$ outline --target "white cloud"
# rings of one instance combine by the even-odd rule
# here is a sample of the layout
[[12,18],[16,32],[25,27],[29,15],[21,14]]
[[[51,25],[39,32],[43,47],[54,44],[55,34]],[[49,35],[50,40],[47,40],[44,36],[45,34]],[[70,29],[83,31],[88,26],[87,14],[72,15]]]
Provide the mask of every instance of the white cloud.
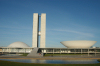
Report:
[[94,37],[94,35],[90,33],[81,32],[79,31],[69,30],[57,29],[52,29],[56,31],[69,32],[74,33],[86,36],[90,37]]
[[10,28],[19,29],[32,29],[30,27],[20,26],[0,26],[0,28],[5,28],[12,29]]

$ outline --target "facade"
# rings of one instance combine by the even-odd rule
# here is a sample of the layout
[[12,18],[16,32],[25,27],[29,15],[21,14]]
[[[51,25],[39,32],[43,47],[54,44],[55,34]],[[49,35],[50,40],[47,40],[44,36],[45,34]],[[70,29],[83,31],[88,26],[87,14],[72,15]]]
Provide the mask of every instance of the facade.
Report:
[[42,13],[41,16],[41,25],[40,38],[40,48],[45,48],[45,44],[46,40],[45,42],[46,32],[46,14]]
[[39,22],[39,18],[38,13],[34,13],[33,16],[33,29],[32,42],[32,47],[38,47],[38,36],[39,28],[38,24]]
[[[95,54],[100,54],[100,48],[89,48],[97,42],[98,41],[88,41],[84,40],[72,41],[62,41],[61,43],[68,48],[45,48],[45,43],[46,29],[46,14],[44,13],[40,14],[42,15],[40,16],[39,15],[38,13],[34,13],[33,16],[33,27],[32,42],[32,47],[30,47],[26,44],[22,42],[15,42],[11,44],[7,47],[0,47],[0,53],[31,53],[34,48],[38,48],[39,37],[40,35],[40,48],[39,48],[42,52],[43,53],[54,53],[52,54],[57,53],[61,53],[59,54],[64,53],[81,53],[81,54],[85,53],[89,55],[90,54],[92,54],[90,53],[97,55]],[[40,18],[41,16],[41,23],[40,32],[39,29],[39,16]]]
[[[50,53],[48,54],[52,53],[53,54],[58,53],[63,54],[64,53],[69,54],[73,54],[71,53],[76,54],[86,54],[90,55],[91,54],[97,56],[95,55],[100,54],[100,48],[39,48],[42,52],[43,53],[47,53],[45,54]],[[0,49],[0,53],[3,53],[1,54],[6,53],[30,53],[34,48],[29,47],[25,48],[13,48],[3,47],[1,48]]]
[[79,40],[75,41],[65,41],[59,42],[68,48],[89,48],[94,45],[97,41],[93,41],[85,40]]
[[[33,47],[38,47],[39,37],[40,35],[40,48],[45,48],[45,40],[46,32],[45,34],[46,30],[46,14],[44,13],[41,14],[41,16],[38,15],[38,13],[34,13],[33,16],[33,30],[32,43],[32,47],[35,48]],[[42,17],[41,18],[41,30],[39,32],[39,17]]]

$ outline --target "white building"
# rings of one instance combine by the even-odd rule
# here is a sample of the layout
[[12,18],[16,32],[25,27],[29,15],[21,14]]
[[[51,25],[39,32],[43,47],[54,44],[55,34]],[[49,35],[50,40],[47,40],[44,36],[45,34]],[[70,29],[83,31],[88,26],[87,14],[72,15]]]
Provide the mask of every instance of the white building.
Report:
[[[38,47],[39,37],[37,36],[40,36],[40,48],[45,48],[45,40],[46,32],[45,34],[46,30],[46,14],[44,13],[41,14],[41,16],[38,15],[38,13],[34,13],[33,16],[33,31],[32,44],[33,49],[34,47]],[[41,18],[41,30],[39,32],[39,17],[42,17]]]
[[[46,15],[47,14],[43,13],[41,15],[40,17],[39,15],[38,13],[34,13],[33,16],[33,27],[32,42],[32,47],[30,47],[26,44],[22,42],[15,42],[11,44],[7,47],[0,47],[0,53],[7,53],[5,52],[12,53],[30,53],[34,48],[38,48],[39,37],[38,39],[39,35],[40,37],[40,48],[39,48],[42,52],[43,53],[82,53],[80,54],[85,53],[89,53],[87,54],[91,53],[95,53],[93,54],[100,53],[100,48],[89,48],[97,42],[98,41],[92,41],[84,40],[70,41],[62,41],[61,43],[68,48],[45,48],[45,44],[46,40],[45,42],[46,30]],[[39,32],[39,16],[40,18],[41,16],[41,27],[40,28],[41,28]]]

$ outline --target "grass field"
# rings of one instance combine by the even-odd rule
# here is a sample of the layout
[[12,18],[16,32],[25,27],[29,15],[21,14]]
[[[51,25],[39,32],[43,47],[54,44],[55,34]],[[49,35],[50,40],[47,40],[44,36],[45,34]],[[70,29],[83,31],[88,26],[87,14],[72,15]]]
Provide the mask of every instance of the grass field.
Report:
[[27,56],[29,54],[27,53],[19,53],[23,55],[19,55],[22,56]]
[[[44,57],[51,56],[60,56],[71,55],[87,55],[85,54],[44,54]],[[27,56],[29,54],[27,53],[21,53],[22,55],[20,56]]]
[[30,63],[21,63],[17,62],[5,61],[0,60],[0,66],[41,66],[39,65],[44,66],[100,66],[100,63],[94,64],[42,64]]
[[71,55],[87,55],[85,54],[44,54],[44,58],[46,56],[60,56]]

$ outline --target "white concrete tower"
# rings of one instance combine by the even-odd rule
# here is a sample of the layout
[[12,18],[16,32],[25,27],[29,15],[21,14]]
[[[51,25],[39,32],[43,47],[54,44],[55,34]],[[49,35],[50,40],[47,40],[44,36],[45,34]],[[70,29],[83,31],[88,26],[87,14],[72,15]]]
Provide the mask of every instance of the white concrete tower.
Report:
[[39,27],[38,22],[39,24],[39,18],[38,13],[34,13],[33,16],[33,30],[32,43],[32,47],[38,47],[38,37]]
[[45,42],[46,30],[46,15],[47,14],[43,13],[41,15],[41,30],[40,43],[40,48],[45,48]]
[[38,43],[39,41],[38,37],[40,34],[40,48],[45,48],[45,43],[46,29],[46,14],[44,13],[41,14],[41,31],[39,31],[39,17],[38,13],[34,13],[33,16],[33,30],[32,43],[32,47],[35,48],[33,47],[38,47]]

